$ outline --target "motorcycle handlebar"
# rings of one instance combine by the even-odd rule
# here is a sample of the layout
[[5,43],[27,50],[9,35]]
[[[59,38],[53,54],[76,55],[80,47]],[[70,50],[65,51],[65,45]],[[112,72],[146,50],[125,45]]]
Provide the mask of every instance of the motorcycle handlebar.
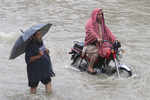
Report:
[[107,40],[102,40],[102,43],[106,42],[110,42],[108,43],[113,44],[111,41]]
[[114,41],[114,42],[107,40],[102,40],[102,43],[107,42],[108,42],[113,45],[114,48],[118,48],[121,47],[121,43],[117,40]]

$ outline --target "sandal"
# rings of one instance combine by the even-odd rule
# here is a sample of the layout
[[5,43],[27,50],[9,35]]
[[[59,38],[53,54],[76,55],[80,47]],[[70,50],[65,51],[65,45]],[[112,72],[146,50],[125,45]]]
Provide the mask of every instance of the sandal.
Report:
[[87,72],[92,75],[96,75],[98,73],[96,71],[92,72],[88,71]]

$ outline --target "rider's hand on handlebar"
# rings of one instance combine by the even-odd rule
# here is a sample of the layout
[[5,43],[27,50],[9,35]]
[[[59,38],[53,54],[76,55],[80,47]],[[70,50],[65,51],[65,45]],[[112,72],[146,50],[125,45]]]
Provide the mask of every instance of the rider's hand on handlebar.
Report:
[[100,38],[97,39],[101,46],[103,40]]
[[103,42],[101,41],[103,40],[99,38],[97,39],[99,43]]

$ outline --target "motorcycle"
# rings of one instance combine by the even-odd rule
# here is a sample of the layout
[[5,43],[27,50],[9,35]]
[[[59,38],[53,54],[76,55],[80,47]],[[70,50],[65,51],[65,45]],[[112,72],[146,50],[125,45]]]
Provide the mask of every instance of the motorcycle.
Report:
[[[99,56],[95,62],[93,67],[97,74],[100,73],[100,74],[102,73],[106,73],[104,74],[110,75],[117,74],[118,77],[128,77],[132,76],[132,72],[130,68],[124,64],[121,64],[121,58],[123,50],[122,48],[121,50],[121,43],[117,41],[116,41],[113,43],[109,41],[105,40],[103,40],[102,43],[108,42],[108,43],[112,44],[112,47],[110,49],[110,53],[107,55],[108,56],[103,58]],[[69,53],[71,55],[71,59],[72,61],[71,65],[83,72],[84,71],[88,71],[88,67],[90,60],[91,59],[87,57],[85,53],[85,55],[86,56],[82,57],[82,52],[84,47],[84,43],[83,42],[75,41],[74,40],[74,44]]]

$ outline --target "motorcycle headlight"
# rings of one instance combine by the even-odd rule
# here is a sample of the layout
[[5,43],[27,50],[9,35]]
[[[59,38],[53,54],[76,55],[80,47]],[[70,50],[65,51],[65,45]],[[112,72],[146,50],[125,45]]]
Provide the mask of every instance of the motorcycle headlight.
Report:
[[124,54],[125,54],[125,50],[123,49],[121,49],[121,53]]
[[125,54],[125,50],[121,48],[117,51],[119,51],[118,55],[119,53],[119,58],[123,58],[123,54]]

